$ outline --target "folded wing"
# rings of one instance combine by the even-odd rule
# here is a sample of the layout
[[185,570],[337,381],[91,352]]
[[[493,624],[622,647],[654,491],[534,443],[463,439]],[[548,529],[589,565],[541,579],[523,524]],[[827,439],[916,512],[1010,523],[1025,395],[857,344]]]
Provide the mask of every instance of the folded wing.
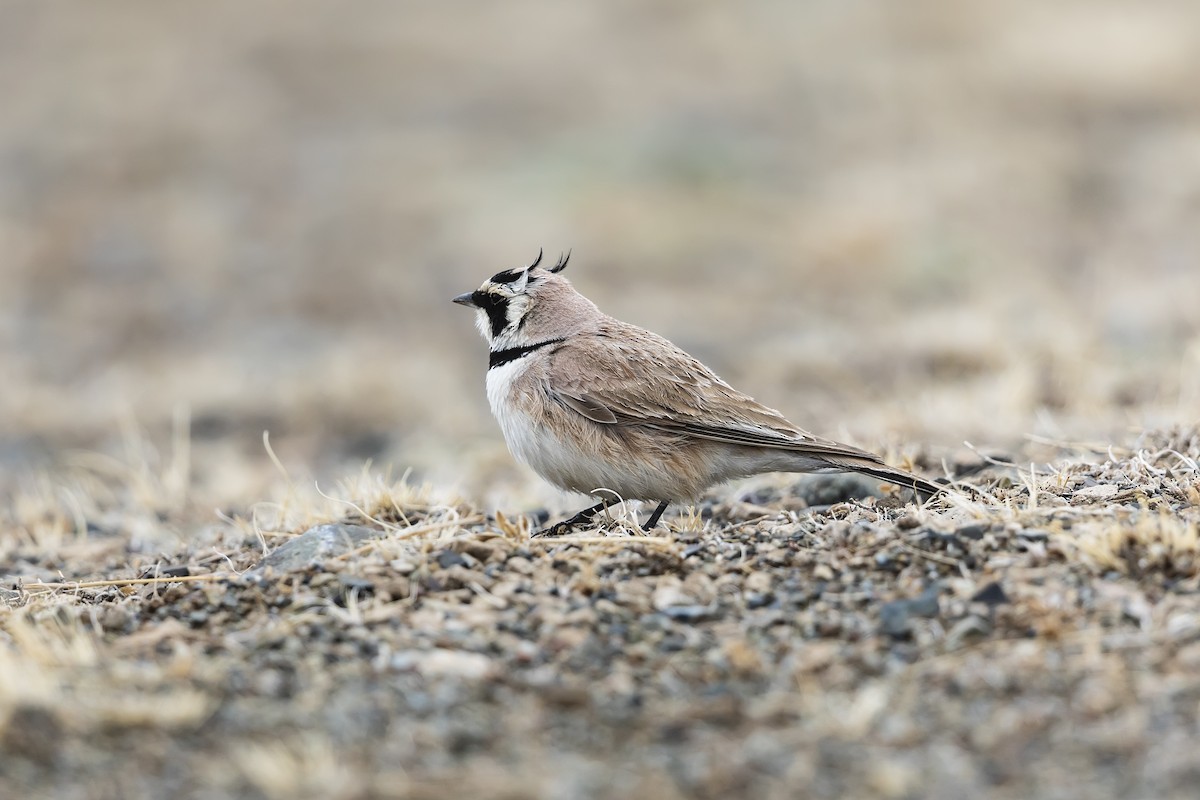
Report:
[[633,326],[616,323],[622,329],[604,330],[568,341],[554,350],[548,374],[551,393],[565,406],[598,423],[612,425],[637,425],[731,444],[786,449],[833,460],[850,459],[857,463],[883,463],[872,453],[815,436],[791,424],[785,417],[728,385],[703,364],[663,338]]

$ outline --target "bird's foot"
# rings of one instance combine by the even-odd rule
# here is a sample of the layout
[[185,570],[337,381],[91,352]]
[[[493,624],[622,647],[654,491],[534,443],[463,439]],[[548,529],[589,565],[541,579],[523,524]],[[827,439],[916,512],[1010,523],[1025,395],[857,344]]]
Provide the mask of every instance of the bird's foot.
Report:
[[[591,522],[597,513],[606,507],[606,503],[601,503],[582,511],[570,518],[538,531],[531,534],[529,538],[543,538],[559,536],[569,531],[576,526]],[[658,523],[669,504],[669,501],[661,501],[647,520],[646,524],[639,527],[643,533],[648,534]]]
[[647,534],[657,525],[664,512],[669,505],[669,501],[661,501],[642,528],[643,532]]
[[573,520],[561,521],[550,526],[534,532],[530,534],[530,539],[555,537],[563,535],[571,530],[574,524]]
[[572,517],[531,534],[529,538],[542,538],[560,536],[569,531],[574,527],[591,521],[596,514],[606,506],[603,502],[578,513]]

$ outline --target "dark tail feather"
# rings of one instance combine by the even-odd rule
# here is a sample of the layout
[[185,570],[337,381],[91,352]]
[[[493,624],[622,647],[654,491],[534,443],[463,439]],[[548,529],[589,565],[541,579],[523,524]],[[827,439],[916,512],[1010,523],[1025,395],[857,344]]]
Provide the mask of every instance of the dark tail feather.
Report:
[[903,488],[912,489],[926,499],[946,491],[947,487],[932,482],[926,479],[908,472],[882,464],[864,460],[839,459],[830,463],[840,469],[850,472],[855,472],[897,485]]
[[928,480],[905,471],[888,467],[864,467],[853,467],[853,471],[894,484],[903,488],[911,489],[918,493],[925,500],[947,490],[947,487],[932,482]]

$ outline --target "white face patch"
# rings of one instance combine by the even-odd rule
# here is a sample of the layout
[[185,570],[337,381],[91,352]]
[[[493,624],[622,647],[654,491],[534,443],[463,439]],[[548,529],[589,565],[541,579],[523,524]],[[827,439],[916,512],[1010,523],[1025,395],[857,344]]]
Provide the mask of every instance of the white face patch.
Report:
[[475,324],[477,329],[483,338],[490,344],[492,339],[491,332],[491,327],[488,314],[484,309],[479,309],[476,313]]
[[530,304],[529,296],[522,294],[518,294],[509,299],[506,310],[506,325],[499,335],[493,338],[492,343],[493,347],[499,346],[504,347],[517,346],[523,343],[519,330],[520,324],[526,313]]

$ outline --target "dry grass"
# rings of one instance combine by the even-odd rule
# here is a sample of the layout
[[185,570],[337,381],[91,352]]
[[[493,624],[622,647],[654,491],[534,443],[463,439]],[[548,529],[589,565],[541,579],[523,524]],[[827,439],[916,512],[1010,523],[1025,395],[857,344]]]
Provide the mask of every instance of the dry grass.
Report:
[[[529,541],[527,518],[487,517],[458,498],[364,472],[330,494],[281,485],[280,498],[226,523],[216,559],[211,542],[179,541],[146,559],[123,537],[125,564],[98,576],[94,534],[31,535],[10,542],[8,558],[26,569],[10,576],[0,628],[0,738],[9,756],[0,775],[9,791],[52,791],[69,796],[150,795],[167,785],[198,793],[326,797],[476,795],[707,796],[733,791],[785,796],[802,784],[816,794],[890,797],[970,791],[1013,797],[1050,794],[1063,785],[1098,795],[1149,786],[1170,795],[1190,785],[1189,723],[1200,689],[1194,668],[1200,658],[1199,429],[1147,434],[1104,457],[1064,459],[1029,470],[993,465],[959,483],[959,492],[919,509],[887,495],[805,511],[811,481],[770,480],[739,492],[719,491],[701,507],[674,519],[668,536],[629,536],[619,518],[580,536]],[[137,490],[152,472],[104,469],[93,476],[129,520],[148,513]],[[371,537],[319,552],[299,547],[304,527],[333,521],[372,528]],[[11,522],[36,533],[40,519],[70,517],[63,494],[57,516],[31,502]],[[131,752],[141,767],[110,773]]]

